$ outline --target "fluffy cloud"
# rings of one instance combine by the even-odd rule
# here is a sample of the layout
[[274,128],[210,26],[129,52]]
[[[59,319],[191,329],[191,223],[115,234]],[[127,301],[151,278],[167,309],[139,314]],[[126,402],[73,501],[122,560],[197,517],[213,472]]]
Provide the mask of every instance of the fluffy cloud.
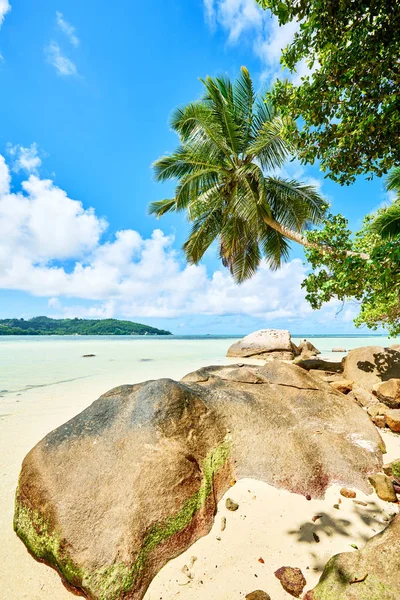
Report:
[[[292,40],[299,27],[298,22],[292,22],[279,27],[278,19],[269,12],[261,9],[254,0],[203,0],[204,10],[207,22],[214,28],[218,24],[228,33],[228,43],[235,43],[242,39],[248,33],[253,43],[254,52],[261,60],[263,67],[263,78],[270,81],[278,77],[281,70],[280,60],[281,52]],[[298,64],[297,71],[291,77],[295,84],[299,84],[302,77],[308,75],[311,71],[305,62]]]
[[[11,191],[10,170],[4,158],[0,155],[0,288],[24,291],[36,296],[47,297],[50,309],[66,316],[172,318],[187,315],[247,315],[271,321],[275,319],[300,320],[312,313],[300,285],[307,271],[299,259],[293,260],[276,272],[271,272],[264,263],[253,278],[239,286],[235,284],[227,271],[221,268],[210,274],[204,265],[192,266],[186,264],[181,254],[174,249],[174,238],[157,229],[146,239],[132,229],[118,231],[111,239],[103,240],[107,224],[90,208],[84,208],[81,202],[72,199],[51,181],[32,174],[22,184],[20,192]],[[65,302],[70,303],[72,299],[77,304],[73,307],[65,307]]]
[[55,41],[51,41],[49,45],[45,48],[45,52],[47,60],[56,70],[57,74],[61,76],[66,76],[77,75],[77,69],[74,63],[67,57],[63,55],[59,45]]
[[27,173],[37,173],[42,163],[41,159],[38,154],[38,149],[37,144],[33,143],[28,147],[24,147],[20,145],[14,145],[8,144],[7,149],[14,162],[13,163],[12,170],[16,172],[23,171]]
[[5,15],[11,10],[11,6],[9,2],[9,0],[0,0],[0,26],[2,25]]
[[60,29],[67,37],[72,45],[76,47],[79,45],[79,38],[77,37],[75,28],[67,21],[64,18],[63,14],[56,10],[56,18],[57,24]]

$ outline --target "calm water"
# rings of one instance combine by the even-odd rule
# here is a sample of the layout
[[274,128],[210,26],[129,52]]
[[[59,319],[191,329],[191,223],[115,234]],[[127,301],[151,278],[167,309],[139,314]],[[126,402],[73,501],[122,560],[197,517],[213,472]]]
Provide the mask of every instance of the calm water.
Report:
[[[225,357],[228,347],[242,336],[206,336],[202,337],[188,336],[184,337],[174,336],[161,337],[139,336],[42,336],[38,337],[20,336],[0,337],[0,395],[4,398],[7,394],[63,382],[86,380],[112,373],[118,383],[126,383],[154,378],[170,376],[182,376],[189,371],[208,364],[223,364],[228,362]],[[398,341],[381,336],[350,336],[346,337],[332,336],[293,336],[295,342],[306,337],[326,356],[330,356],[333,347],[342,347],[348,350],[359,346],[374,345],[387,346]],[[95,354],[95,358],[82,358],[83,354]],[[338,359],[341,354],[334,354]]]

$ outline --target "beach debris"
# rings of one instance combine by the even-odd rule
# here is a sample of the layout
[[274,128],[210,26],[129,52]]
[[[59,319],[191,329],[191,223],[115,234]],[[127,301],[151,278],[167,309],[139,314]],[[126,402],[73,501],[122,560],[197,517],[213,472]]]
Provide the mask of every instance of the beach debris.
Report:
[[265,564],[265,562],[263,558],[261,556],[258,560],[259,563],[264,564]]
[[319,543],[320,541],[320,539],[318,535],[314,532],[313,533],[313,537],[316,543]]
[[198,560],[196,556],[191,556],[189,563],[189,567],[190,569],[193,568],[194,565],[197,560]]
[[84,358],[93,357],[97,356],[94,354],[85,354],[81,356]]
[[306,495],[306,500],[309,501],[313,500],[312,499],[311,495],[309,494]]
[[193,575],[187,565],[186,564],[182,567],[181,572],[189,578],[187,579],[193,579]]
[[386,475],[382,473],[378,473],[369,477],[369,481],[374,488],[379,498],[387,502],[397,502],[397,496],[391,479]]
[[355,544],[350,544],[351,547],[357,550],[359,549],[357,545]]
[[341,488],[340,493],[342,496],[348,498],[352,499],[356,498],[356,492],[347,488]]
[[314,522],[315,524],[315,522],[323,517],[323,515],[318,514],[313,517],[312,518],[312,522]]
[[368,503],[367,503],[363,501],[357,500],[353,500],[353,503],[359,505],[364,506],[364,507],[368,506]]
[[341,509],[340,508],[339,504],[334,504],[333,507],[334,508],[337,510]]
[[368,577],[368,573],[363,576],[364,577],[356,578],[355,578],[349,582],[351,584],[360,583],[364,582],[367,578]]
[[301,595],[306,584],[306,581],[302,572],[299,568],[295,568],[285,566],[280,568],[274,573],[277,578],[280,582],[285,591],[291,595],[296,598],[300,598]]
[[226,528],[226,523],[227,521],[225,516],[221,517],[221,523],[220,528],[221,532],[225,530]]
[[234,511],[238,510],[239,506],[239,505],[230,498],[227,498],[225,504],[226,508],[230,511],[234,512]]
[[261,590],[257,590],[250,593],[245,596],[245,600],[271,600],[271,597],[265,592]]

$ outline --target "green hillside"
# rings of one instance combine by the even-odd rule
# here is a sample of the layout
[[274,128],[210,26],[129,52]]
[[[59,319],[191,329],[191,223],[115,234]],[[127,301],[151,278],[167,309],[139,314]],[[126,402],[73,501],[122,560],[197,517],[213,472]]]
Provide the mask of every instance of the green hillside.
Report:
[[54,319],[43,316],[39,316],[28,320],[20,319],[6,319],[0,320],[0,335],[72,335],[76,334],[83,335],[171,335],[172,332],[133,322],[113,319],[93,320],[76,318],[72,319]]

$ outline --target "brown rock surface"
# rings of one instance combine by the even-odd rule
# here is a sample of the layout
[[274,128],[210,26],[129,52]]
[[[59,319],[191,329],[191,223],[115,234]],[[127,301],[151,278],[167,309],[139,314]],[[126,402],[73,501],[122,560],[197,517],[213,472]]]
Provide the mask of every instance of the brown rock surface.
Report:
[[338,391],[344,394],[347,394],[352,391],[353,383],[352,381],[344,379],[339,379],[341,380],[333,381],[331,384],[332,387]]
[[241,340],[230,346],[227,353],[227,357],[239,357],[271,360],[272,359],[291,360],[299,353],[297,347],[292,343],[290,332],[286,330],[267,329],[254,332],[246,336]]
[[373,475],[368,478],[370,482],[374,488],[379,498],[387,502],[397,502],[397,497],[393,485],[391,478],[383,473],[379,473]]
[[261,367],[247,366],[208,367],[187,375],[180,383],[167,379],[123,386],[110,391],[73,419],[48,435],[28,454],[23,463],[16,500],[15,529],[35,557],[57,569],[70,588],[91,600],[140,600],[153,577],[167,561],[176,556],[210,530],[218,501],[234,480],[249,476],[306,496],[321,497],[332,481],[369,492],[368,475],[382,469],[382,440],[365,412],[323,381],[315,379],[298,367],[277,361]]
[[400,433],[400,409],[388,409],[385,413],[386,424],[393,432]]
[[266,592],[259,590],[258,590],[246,595],[245,600],[271,600],[271,597]]
[[343,361],[327,361],[319,358],[303,359],[302,360],[301,356],[296,358],[294,362],[300,367],[308,371],[313,370],[326,371],[334,373],[343,373]]
[[349,397],[354,398],[359,405],[367,408],[373,405],[378,403],[378,399],[370,392],[366,390],[357,384],[353,382],[352,389],[350,393],[349,392]]
[[375,384],[383,382],[393,378],[400,378],[400,352],[393,348],[385,348],[377,346],[367,346],[354,349],[350,351],[344,361],[344,377],[353,381],[371,393]]
[[287,567],[286,566],[278,569],[275,573],[275,575],[279,580],[284,590],[294,597],[299,599],[301,595],[306,584],[306,581],[300,569],[299,568]]
[[299,352],[299,354],[305,354],[307,353],[310,357],[318,355],[322,353],[309,341],[305,339],[300,342],[297,347]]
[[400,516],[397,516],[384,531],[371,538],[361,550],[336,555],[327,563],[317,586],[305,596],[304,600],[400,600]]
[[400,408],[400,379],[395,379],[393,378],[378,385],[375,390],[374,390],[379,401],[385,404],[389,407],[395,409]]

